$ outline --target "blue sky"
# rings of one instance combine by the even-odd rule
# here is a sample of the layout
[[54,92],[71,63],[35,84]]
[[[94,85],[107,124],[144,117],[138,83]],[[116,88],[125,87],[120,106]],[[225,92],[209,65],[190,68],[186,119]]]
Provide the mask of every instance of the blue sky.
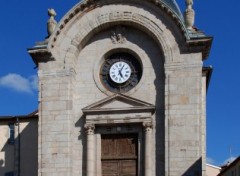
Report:
[[[224,3],[216,0],[195,0],[194,7],[196,14],[196,21],[195,25],[209,35],[214,36],[214,40],[210,56],[204,65],[212,65],[214,69],[207,97],[207,154],[208,160],[211,164],[220,165],[224,163],[228,158],[240,155],[240,139],[238,135],[240,134],[240,102],[240,67],[240,46],[239,42],[240,12],[240,0],[229,0]],[[35,65],[28,54],[26,49],[32,47],[36,41],[41,41],[47,36],[46,27],[46,21],[48,20],[47,11],[48,8],[54,8],[57,12],[58,16],[55,18],[59,21],[70,8],[78,2],[78,0],[66,0],[62,1],[50,0],[43,0],[41,1],[27,0],[22,1],[16,0],[3,1],[0,7],[0,19],[1,23],[0,32],[1,36],[0,45],[0,115],[6,115],[27,114],[37,109],[38,103],[38,93],[36,85],[37,81]],[[184,9],[184,0],[177,0],[183,12]]]

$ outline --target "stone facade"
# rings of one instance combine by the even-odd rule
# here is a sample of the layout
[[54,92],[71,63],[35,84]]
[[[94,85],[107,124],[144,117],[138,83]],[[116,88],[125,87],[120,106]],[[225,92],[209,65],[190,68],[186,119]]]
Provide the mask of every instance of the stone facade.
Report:
[[[212,39],[196,31],[188,31],[179,17],[174,16],[174,12],[160,1],[134,0],[125,1],[101,0],[97,1],[84,1],[78,4],[59,22],[58,26],[49,38],[44,42],[39,43],[28,51],[38,67],[39,85],[39,97],[38,160],[38,176],[66,176],[75,175],[100,176],[102,171],[101,164],[101,135],[106,134],[129,133],[129,127],[138,135],[139,144],[138,151],[137,175],[142,176],[154,176],[205,175],[205,157],[206,153],[205,144],[205,122],[206,118],[205,109],[205,99],[208,74],[203,74],[202,66],[210,48]],[[138,59],[142,67],[142,77],[138,84],[128,92],[121,94],[114,93],[104,87],[99,75],[101,67],[108,54],[122,52],[133,54]],[[120,38],[112,33],[120,28]],[[112,131],[106,132],[110,126]]]
[[37,175],[38,168],[38,160],[37,162],[38,154],[37,150],[38,142],[38,116],[34,114],[30,116],[26,116],[4,117],[0,116],[0,176],[22,175],[26,176],[30,176]]

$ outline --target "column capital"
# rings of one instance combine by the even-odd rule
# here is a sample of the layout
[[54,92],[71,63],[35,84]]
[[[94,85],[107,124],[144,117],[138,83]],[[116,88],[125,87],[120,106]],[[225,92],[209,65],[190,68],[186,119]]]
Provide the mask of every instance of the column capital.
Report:
[[94,134],[95,128],[95,124],[85,124],[85,126],[84,127],[87,134],[90,135]]
[[152,130],[152,122],[143,122],[143,125],[145,133],[153,131]]

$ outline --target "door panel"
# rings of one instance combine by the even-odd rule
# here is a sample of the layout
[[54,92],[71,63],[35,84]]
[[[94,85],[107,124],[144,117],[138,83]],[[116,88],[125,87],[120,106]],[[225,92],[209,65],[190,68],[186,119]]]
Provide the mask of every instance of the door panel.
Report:
[[119,168],[118,163],[119,165],[118,161],[102,161],[102,174],[105,176],[116,176],[114,175],[118,176],[118,172]]
[[103,176],[137,176],[138,150],[138,138],[137,134],[116,134],[112,135],[102,135],[101,145],[102,151],[102,172]]
[[126,161],[122,161],[121,164],[121,170],[120,168],[122,175],[123,176],[136,176],[136,169],[137,165],[136,160],[124,160]]

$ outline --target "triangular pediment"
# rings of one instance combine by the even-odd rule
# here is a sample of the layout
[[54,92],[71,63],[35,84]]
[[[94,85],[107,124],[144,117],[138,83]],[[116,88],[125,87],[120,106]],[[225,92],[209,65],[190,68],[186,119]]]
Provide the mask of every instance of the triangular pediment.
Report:
[[130,112],[128,113],[135,112],[152,112],[152,114],[155,110],[155,106],[149,103],[124,95],[120,94],[116,94],[114,95],[106,98],[90,105],[82,109],[85,114],[89,114],[94,113],[94,114],[99,113],[97,114],[107,113],[126,112]]

